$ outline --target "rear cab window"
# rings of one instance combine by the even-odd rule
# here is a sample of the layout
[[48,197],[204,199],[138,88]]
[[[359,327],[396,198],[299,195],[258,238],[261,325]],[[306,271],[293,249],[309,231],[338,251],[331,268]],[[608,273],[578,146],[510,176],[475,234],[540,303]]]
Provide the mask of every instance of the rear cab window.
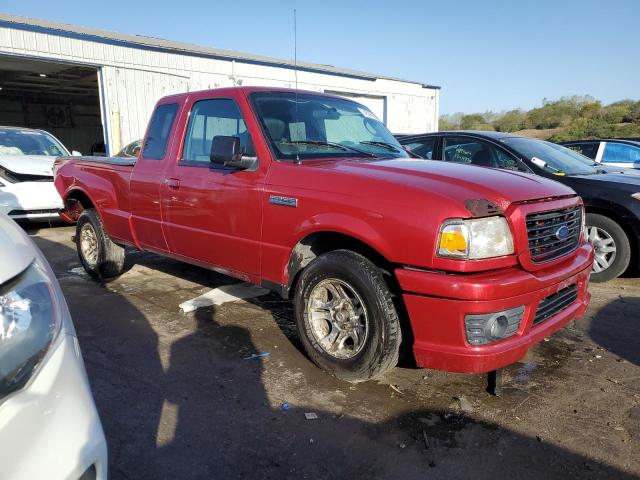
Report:
[[169,104],[163,104],[158,106],[153,114],[143,146],[142,157],[146,159],[157,160],[163,159],[165,154],[167,145],[171,131],[177,115],[178,107],[178,103],[171,103]]

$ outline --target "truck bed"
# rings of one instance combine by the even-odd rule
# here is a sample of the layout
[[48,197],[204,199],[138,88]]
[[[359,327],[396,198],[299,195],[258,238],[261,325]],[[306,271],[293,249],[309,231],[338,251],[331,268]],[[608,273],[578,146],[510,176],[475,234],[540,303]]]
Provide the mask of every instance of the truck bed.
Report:
[[130,205],[130,182],[133,168],[138,158],[107,157],[93,156],[72,156],[68,157],[59,157],[56,161],[58,171],[55,178],[56,188],[64,193],[63,198],[67,197],[72,192],[80,192],[90,198],[92,205],[100,205],[99,212],[112,237],[116,240],[126,243],[134,243],[130,227],[129,220],[131,214]]
[[84,162],[88,162],[102,164],[106,164],[122,166],[127,166],[132,167],[136,164],[137,158],[133,157],[114,157],[92,156],[67,156],[57,158],[62,162],[73,160]]

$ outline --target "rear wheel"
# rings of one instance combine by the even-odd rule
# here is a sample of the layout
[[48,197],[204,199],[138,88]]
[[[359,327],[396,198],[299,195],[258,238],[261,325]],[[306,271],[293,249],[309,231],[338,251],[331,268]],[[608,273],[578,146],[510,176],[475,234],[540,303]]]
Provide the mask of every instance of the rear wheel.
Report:
[[610,218],[599,214],[588,213],[586,217],[586,222],[587,238],[594,248],[595,257],[591,277],[591,281],[596,282],[605,282],[617,277],[624,273],[629,266],[631,254],[631,249],[629,240],[625,232],[619,224]]
[[347,250],[339,250],[318,256],[302,273],[295,294],[296,321],[304,347],[314,363],[337,377],[350,382],[360,382],[379,376],[397,364],[401,339],[399,319],[392,297],[379,269],[365,257]]
[[123,247],[114,243],[108,236],[105,231],[101,221],[94,209],[86,209],[77,220],[75,241],[80,261],[84,269],[92,276],[99,279],[107,279],[117,276],[122,273],[124,267],[125,251]]

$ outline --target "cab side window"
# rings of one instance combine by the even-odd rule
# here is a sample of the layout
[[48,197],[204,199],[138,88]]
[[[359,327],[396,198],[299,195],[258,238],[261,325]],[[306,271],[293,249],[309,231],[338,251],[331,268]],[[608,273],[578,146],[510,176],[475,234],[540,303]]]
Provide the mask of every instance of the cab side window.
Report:
[[412,142],[405,145],[405,147],[413,153],[424,159],[433,159],[435,149],[436,141],[436,137],[431,137],[420,140]]
[[172,103],[158,106],[153,114],[147,134],[144,143],[142,156],[146,159],[160,160],[164,158],[169,137],[178,109],[178,104]]
[[240,139],[241,150],[248,155],[255,155],[252,143],[245,123],[237,104],[232,99],[209,99],[196,102],[192,108],[185,136],[181,163],[210,166],[210,154],[213,138],[217,136],[234,136]]
[[602,163],[633,163],[640,162],[640,147],[635,147],[631,145],[617,143],[607,142],[604,151],[602,158]]

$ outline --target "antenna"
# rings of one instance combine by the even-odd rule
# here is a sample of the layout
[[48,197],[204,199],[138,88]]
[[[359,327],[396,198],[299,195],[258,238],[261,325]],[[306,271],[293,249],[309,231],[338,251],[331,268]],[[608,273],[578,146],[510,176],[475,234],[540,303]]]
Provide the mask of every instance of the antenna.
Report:
[[297,93],[298,86],[297,63],[297,11],[295,8],[293,12],[294,14],[294,65],[295,81],[295,85],[296,95]]
[[[297,11],[294,7],[293,13],[294,27],[294,64],[295,86],[295,114],[294,123],[296,127],[296,132],[298,132],[298,82],[297,59]],[[299,152],[296,150],[296,158],[294,163],[299,164],[301,163],[299,156]]]

